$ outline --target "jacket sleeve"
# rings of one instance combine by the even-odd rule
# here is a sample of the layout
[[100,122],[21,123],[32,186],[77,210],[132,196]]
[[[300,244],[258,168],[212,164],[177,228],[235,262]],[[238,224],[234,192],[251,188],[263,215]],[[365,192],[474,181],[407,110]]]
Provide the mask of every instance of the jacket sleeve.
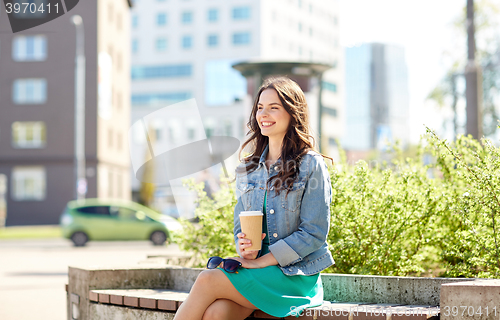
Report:
[[238,242],[237,234],[241,232],[241,229],[239,215],[240,212],[243,211],[243,206],[241,198],[241,191],[237,188],[239,180],[237,176],[236,178],[235,191],[237,202],[234,209],[234,226],[233,231],[234,239],[236,250],[239,256],[241,257],[241,254],[238,249],[237,240]]
[[310,161],[308,179],[306,183],[300,206],[300,220],[298,228],[295,232],[271,245],[269,249],[273,254],[280,266],[284,267],[298,262],[311,253],[319,249],[326,241],[329,229],[330,221],[331,187],[330,179],[327,167],[321,155],[314,155]]

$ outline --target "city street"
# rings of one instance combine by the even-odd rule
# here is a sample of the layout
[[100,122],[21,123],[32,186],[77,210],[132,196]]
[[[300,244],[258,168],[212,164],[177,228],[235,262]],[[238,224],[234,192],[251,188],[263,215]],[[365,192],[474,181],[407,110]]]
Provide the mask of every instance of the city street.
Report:
[[156,247],[147,241],[121,242],[89,242],[87,246],[82,248],[74,248],[69,240],[54,239],[32,240],[0,240],[0,320],[26,320],[30,319],[47,320],[66,320],[66,298],[65,285],[68,280],[67,274],[68,266],[111,266],[136,264],[146,260],[148,255],[182,254],[176,245]]

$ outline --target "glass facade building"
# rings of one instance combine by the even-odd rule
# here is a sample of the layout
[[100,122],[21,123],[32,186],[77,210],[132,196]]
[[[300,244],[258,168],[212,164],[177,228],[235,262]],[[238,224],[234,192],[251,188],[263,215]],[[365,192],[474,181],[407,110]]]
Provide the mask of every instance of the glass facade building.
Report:
[[394,142],[397,138],[404,146],[408,141],[409,101],[407,69],[405,59],[404,49],[397,46],[377,43],[373,43],[347,48],[345,57],[346,115],[346,131],[342,141],[342,146],[348,150],[359,150],[384,149],[388,142]]

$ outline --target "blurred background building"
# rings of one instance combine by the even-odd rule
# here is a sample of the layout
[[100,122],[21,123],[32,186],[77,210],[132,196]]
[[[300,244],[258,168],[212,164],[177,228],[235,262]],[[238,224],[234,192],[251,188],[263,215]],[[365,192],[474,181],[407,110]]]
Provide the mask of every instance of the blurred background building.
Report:
[[75,27],[71,22],[71,16],[77,14],[82,17],[85,31],[86,79],[85,146],[87,189],[87,197],[103,197],[130,198],[130,160],[126,135],[130,124],[130,79],[129,75],[130,57],[130,19],[129,14],[130,0],[86,0],[80,2],[70,13],[37,27],[13,34],[5,11],[0,14],[0,213],[6,212],[6,225],[58,224],[61,213],[67,202],[75,198],[74,147],[75,63],[76,34]]
[[342,140],[342,146],[346,151],[350,160],[365,158],[370,151],[375,149],[383,150],[388,142],[393,142],[398,138],[403,146],[407,145],[409,141],[409,107],[408,76],[404,48],[393,45],[378,43],[368,43],[357,46],[347,48],[345,54],[345,86],[346,92],[345,121],[346,132]]
[[[320,134],[318,125],[319,99],[321,94],[323,120],[321,129],[322,143],[322,152],[331,155],[336,153],[336,139],[340,138],[343,131],[343,52],[339,44],[338,1],[276,0],[271,1],[257,0],[232,1],[216,0],[165,1],[151,0],[137,0],[131,14],[132,86],[132,123],[161,108],[186,99],[195,98],[203,124],[184,115],[181,110],[173,111],[169,119],[156,119],[147,125],[156,144],[163,145],[162,150],[168,150],[172,146],[183,144],[217,135],[233,136],[243,142],[247,130],[246,126],[255,90],[260,85],[262,78],[247,82],[244,76],[232,66],[242,62],[279,64],[284,62],[321,64],[331,66],[318,78],[308,74],[308,69],[303,67],[289,68],[285,75],[293,77],[304,77],[310,80],[299,82],[307,85],[304,89],[311,109],[314,134],[317,142]],[[175,202],[171,189],[155,185],[154,206],[168,214]],[[132,162],[139,162],[145,157],[144,130],[130,133]],[[202,181],[216,189],[215,181],[220,173],[220,166],[211,171],[211,179],[205,172]],[[141,184],[132,171],[132,188],[135,200],[140,198]],[[225,162],[229,173],[233,173],[238,161],[237,153]],[[194,207],[193,199],[187,199],[185,203],[191,203],[191,208],[176,214],[190,216]]]

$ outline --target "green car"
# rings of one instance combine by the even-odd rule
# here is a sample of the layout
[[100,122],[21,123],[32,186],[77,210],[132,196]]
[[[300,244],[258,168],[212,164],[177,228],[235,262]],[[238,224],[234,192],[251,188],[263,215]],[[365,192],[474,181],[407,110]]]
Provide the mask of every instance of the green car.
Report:
[[90,240],[150,240],[156,245],[162,245],[167,241],[173,238],[173,233],[180,231],[182,227],[174,218],[160,214],[153,210],[134,202],[123,200],[83,199],[69,202],[60,218],[60,223],[63,235],[66,239],[71,239],[75,246],[83,246]]

